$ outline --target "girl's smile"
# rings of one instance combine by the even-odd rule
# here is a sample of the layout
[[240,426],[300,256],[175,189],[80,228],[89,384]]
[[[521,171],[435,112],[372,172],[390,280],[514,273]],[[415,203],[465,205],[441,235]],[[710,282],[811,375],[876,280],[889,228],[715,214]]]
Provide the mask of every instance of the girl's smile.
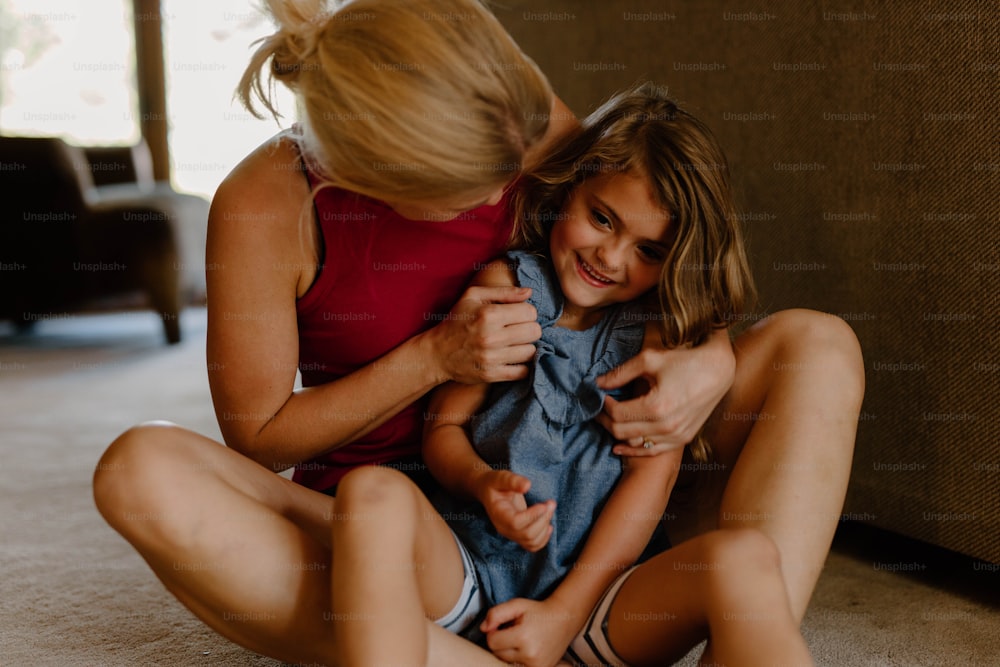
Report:
[[615,281],[605,276],[599,272],[577,255],[578,265],[577,263],[578,272],[585,282],[588,282],[596,288],[603,288],[615,284]]

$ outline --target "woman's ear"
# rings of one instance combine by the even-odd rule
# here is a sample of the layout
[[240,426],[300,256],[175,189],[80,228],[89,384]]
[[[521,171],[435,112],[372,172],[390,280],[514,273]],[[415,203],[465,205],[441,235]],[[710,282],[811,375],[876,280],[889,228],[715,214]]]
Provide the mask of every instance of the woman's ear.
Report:
[[581,127],[580,122],[569,108],[558,96],[553,95],[548,127],[544,136],[535,144],[529,147],[525,152],[522,162],[522,169],[526,172],[541,164],[544,160],[561,141]]

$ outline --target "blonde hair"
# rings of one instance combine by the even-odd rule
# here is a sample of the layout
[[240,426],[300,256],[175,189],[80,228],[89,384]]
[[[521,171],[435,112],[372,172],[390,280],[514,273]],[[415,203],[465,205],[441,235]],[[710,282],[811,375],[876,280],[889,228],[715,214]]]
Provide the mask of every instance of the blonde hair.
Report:
[[[523,177],[516,200],[517,220],[513,245],[548,255],[548,235],[574,188],[593,176],[617,172],[644,174],[658,203],[671,216],[670,249],[664,262],[658,287],[663,342],[669,346],[700,345],[714,330],[726,327],[751,305],[755,291],[738,219],[725,156],[710,129],[671,100],[664,89],[648,82],[615,95],[583,121],[581,129],[566,139],[544,163]],[[710,450],[701,435],[691,448],[696,460],[707,460]]]
[[553,96],[546,78],[514,42],[491,12],[476,0],[353,0],[329,9],[325,0],[267,0],[266,4],[280,29],[261,41],[236,91],[246,108],[259,117],[254,98],[277,117],[272,97],[275,80],[295,91],[300,108],[304,152],[311,165],[327,183],[379,199],[424,200],[488,191],[508,182],[520,172],[525,149],[545,135]]

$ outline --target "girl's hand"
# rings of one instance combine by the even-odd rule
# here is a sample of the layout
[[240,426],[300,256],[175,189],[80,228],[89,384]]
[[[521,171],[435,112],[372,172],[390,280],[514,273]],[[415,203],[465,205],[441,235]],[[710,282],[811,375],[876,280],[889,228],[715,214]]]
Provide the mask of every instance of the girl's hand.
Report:
[[440,369],[440,381],[452,380],[468,384],[507,381],[525,378],[529,372],[526,363],[533,358],[535,351],[533,343],[542,336],[534,306],[523,302],[530,296],[530,288],[473,286],[467,289],[444,320],[430,331],[433,354]]
[[479,629],[487,635],[487,643],[493,654],[503,661],[529,667],[551,667],[560,662],[577,631],[578,621],[570,611],[561,607],[550,598],[541,602],[520,598],[516,598],[492,607]]
[[731,386],[735,375],[735,359],[727,335],[723,332],[724,340],[710,342],[695,348],[646,349],[614,370],[598,378],[598,385],[604,389],[619,388],[638,378],[644,379],[650,388],[645,394],[631,400],[620,402],[609,397],[605,400],[604,411],[596,419],[621,442],[613,450],[615,454],[627,456],[646,456],[657,455],[684,446],[693,440],[716,406]]
[[484,507],[491,521],[499,534],[515,542],[529,552],[535,552],[541,549],[547,544],[553,529],[551,523],[556,504],[554,499],[528,507],[524,495],[530,488],[530,482],[527,478],[509,471],[500,470],[487,472],[482,478],[476,495]]

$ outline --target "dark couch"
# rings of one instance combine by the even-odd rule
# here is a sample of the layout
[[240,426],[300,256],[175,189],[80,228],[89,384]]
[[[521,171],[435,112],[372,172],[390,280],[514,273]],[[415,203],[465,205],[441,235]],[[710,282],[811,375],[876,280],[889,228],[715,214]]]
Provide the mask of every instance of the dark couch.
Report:
[[870,524],[1000,564],[1000,325],[1000,89],[998,85],[1000,18],[995,3],[986,1],[822,3],[775,0],[757,4],[731,1],[681,2],[634,0],[629,3],[515,0],[498,6],[496,14],[550,78],[557,92],[579,116],[588,113],[613,90],[645,78],[670,86],[671,92],[715,130],[729,155],[743,210],[763,313],[800,305],[839,315],[858,333],[866,359],[867,388],[844,519]]
[[175,192],[168,183],[152,181],[146,145],[85,149],[56,138],[0,137],[0,179],[4,194],[0,207],[0,318],[13,320],[19,329],[30,329],[36,322],[118,297],[139,294],[145,304],[161,315],[167,342],[176,343],[181,339],[179,314],[185,305],[205,297],[204,258],[209,202],[201,197]]

